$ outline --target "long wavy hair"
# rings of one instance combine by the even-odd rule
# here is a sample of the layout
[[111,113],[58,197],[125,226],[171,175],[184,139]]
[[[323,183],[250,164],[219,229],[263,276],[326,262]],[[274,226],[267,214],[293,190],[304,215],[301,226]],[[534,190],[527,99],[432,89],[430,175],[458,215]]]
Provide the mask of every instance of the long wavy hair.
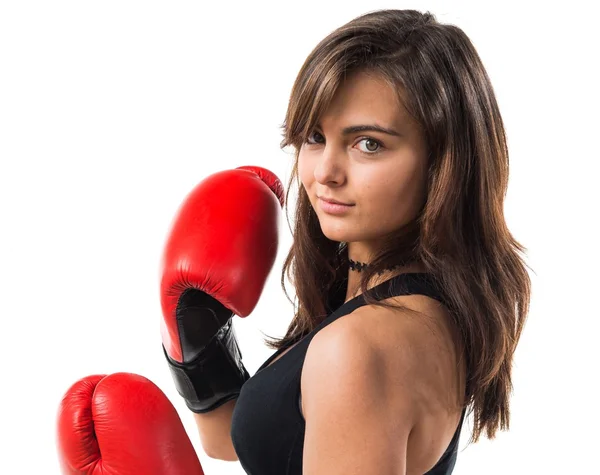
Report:
[[509,430],[512,360],[528,313],[531,281],[520,254],[526,250],[509,232],[503,213],[503,203],[508,184],[509,160],[504,125],[490,80],[472,42],[458,26],[439,23],[433,14],[410,10],[378,10],[361,15],[331,33],[319,43],[306,59],[294,83],[284,123],[280,147],[294,146],[295,159],[286,194],[286,214],[289,222],[288,198],[294,182],[298,189],[293,226],[293,243],[285,260],[281,276],[281,284],[286,295],[285,276],[289,278],[296,290],[295,314],[283,338],[266,340],[267,347],[278,349],[295,342],[314,329],[333,309],[330,298],[348,276],[347,244],[329,240],[322,232],[316,215],[298,178],[298,158],[300,149],[346,76],[359,71],[377,74],[398,91],[398,98],[422,129],[428,146],[427,198],[417,218],[385,239],[385,244],[361,275],[361,293],[368,304],[405,308],[378,300],[370,292],[371,279],[390,265],[412,257],[421,262],[442,293],[461,341],[453,342],[466,362],[467,378],[464,408],[471,406],[474,422],[471,441],[476,443],[484,430],[489,439],[495,438],[496,430]]

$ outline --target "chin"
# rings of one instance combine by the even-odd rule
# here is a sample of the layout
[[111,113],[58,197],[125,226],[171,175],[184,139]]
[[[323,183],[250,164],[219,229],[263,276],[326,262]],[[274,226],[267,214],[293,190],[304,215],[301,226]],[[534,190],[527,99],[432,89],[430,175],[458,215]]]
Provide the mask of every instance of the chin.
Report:
[[321,230],[325,236],[330,240],[340,242],[344,242],[361,241],[361,233],[352,229],[354,224],[343,222],[343,221],[336,223],[326,222],[328,218],[323,219],[325,220],[320,220]]

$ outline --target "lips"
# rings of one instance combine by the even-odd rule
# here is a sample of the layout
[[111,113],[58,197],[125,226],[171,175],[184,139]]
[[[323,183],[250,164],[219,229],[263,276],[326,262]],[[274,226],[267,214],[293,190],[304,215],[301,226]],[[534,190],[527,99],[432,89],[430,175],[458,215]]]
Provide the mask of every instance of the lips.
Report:
[[340,216],[348,214],[354,205],[350,204],[345,204],[333,203],[324,199],[319,198],[318,203],[320,210],[329,215]]
[[322,197],[318,196],[318,198],[326,202],[334,204],[338,204],[348,206],[353,206],[351,205],[353,204],[340,201],[333,199]]

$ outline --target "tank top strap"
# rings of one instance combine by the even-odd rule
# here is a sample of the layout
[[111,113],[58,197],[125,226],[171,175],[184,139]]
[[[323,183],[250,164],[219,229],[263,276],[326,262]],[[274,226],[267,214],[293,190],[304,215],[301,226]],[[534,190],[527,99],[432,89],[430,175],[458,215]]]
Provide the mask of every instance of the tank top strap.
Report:
[[[377,301],[392,297],[404,295],[411,295],[415,294],[424,295],[435,299],[444,304],[446,303],[442,292],[435,283],[432,275],[428,273],[404,273],[395,276],[377,285],[370,289]],[[311,333],[315,333],[323,327],[331,323],[341,317],[352,312],[366,303],[362,293],[344,303],[326,317]]]

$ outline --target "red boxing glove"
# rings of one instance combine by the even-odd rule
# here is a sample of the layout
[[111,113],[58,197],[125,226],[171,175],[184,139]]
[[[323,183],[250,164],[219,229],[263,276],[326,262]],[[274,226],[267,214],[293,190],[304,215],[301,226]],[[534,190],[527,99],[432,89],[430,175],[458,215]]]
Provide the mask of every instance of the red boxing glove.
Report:
[[162,262],[160,292],[163,317],[161,328],[163,347],[177,390],[192,411],[198,413],[208,412],[236,397],[249,375],[242,363],[231,320],[234,314],[245,318],[257,303],[276,257],[278,245],[278,216],[284,201],[283,187],[279,179],[270,171],[260,167],[247,166],[216,173],[203,180],[186,198],[175,218],[165,246]]
[[117,373],[110,375],[94,375],[81,379],[71,386],[61,401],[58,414],[58,447],[61,470],[64,475],[204,475],[198,458],[175,409],[165,395],[154,383],[139,375],[128,373]]

